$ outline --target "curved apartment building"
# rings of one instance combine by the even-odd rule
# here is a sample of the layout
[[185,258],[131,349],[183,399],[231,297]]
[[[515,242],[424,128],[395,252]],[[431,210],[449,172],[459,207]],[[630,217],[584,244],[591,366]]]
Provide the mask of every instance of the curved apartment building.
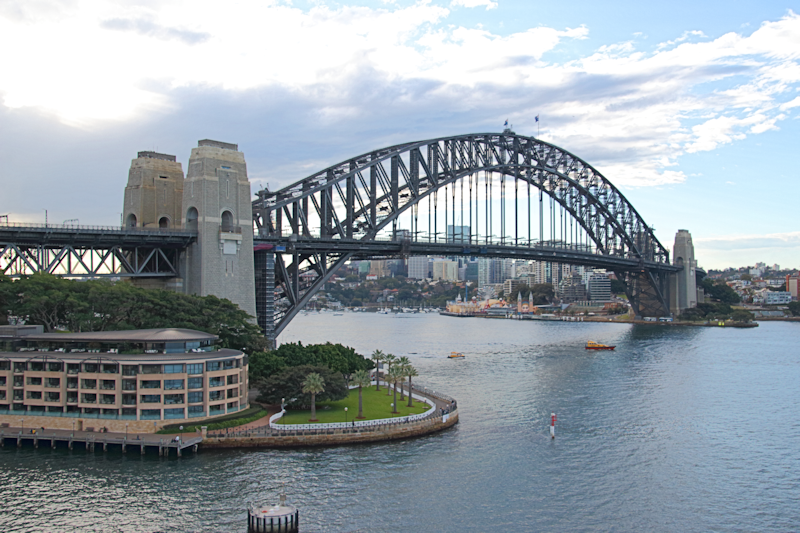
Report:
[[42,333],[35,327],[2,327],[0,337],[0,421],[17,427],[19,419],[28,418],[30,427],[38,426],[82,429],[89,426],[120,430],[123,426],[134,431],[152,431],[164,424],[194,423],[238,411],[247,407],[248,376],[248,356],[241,351],[216,348],[218,337],[203,332],[185,329],[164,329],[71,333]]

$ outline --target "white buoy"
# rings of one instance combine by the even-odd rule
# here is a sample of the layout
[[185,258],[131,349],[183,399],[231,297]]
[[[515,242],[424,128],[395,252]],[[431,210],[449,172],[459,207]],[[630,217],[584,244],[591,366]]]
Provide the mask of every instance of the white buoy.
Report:
[[556,415],[555,413],[551,413],[551,423],[550,430],[551,438],[555,439],[555,431]]

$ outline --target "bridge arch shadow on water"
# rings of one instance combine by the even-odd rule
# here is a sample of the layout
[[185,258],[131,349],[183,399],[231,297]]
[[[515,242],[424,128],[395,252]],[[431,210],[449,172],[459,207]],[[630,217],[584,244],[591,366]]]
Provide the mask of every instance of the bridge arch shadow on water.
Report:
[[276,191],[261,190],[252,206],[255,226],[256,300],[259,322],[267,336],[274,339],[344,263],[352,259],[372,259],[420,255],[506,257],[600,267],[614,272],[626,285],[628,296],[636,316],[669,316],[669,275],[682,269],[669,263],[669,253],[633,206],[615,186],[588,163],[557,146],[507,130],[502,133],[469,134],[401,144],[369,152],[341,162]]

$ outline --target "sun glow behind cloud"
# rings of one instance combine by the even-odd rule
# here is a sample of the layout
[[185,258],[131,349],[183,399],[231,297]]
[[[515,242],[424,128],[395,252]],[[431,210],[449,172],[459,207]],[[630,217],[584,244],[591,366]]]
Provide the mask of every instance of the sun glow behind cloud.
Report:
[[780,20],[766,23],[749,35],[729,33],[712,40],[692,29],[646,53],[630,42],[608,44],[580,59],[557,62],[552,54],[564,42],[586,38],[591,28],[533,28],[507,35],[449,24],[450,8],[491,6],[492,2],[461,1],[443,6],[424,0],[403,8],[388,4],[378,8],[320,5],[305,11],[282,2],[227,2],[224,9],[211,0],[131,3],[77,0],[65,3],[45,2],[6,3],[0,13],[0,47],[15,52],[0,57],[0,97],[8,108],[38,108],[66,123],[89,130],[101,123],[131,121],[150,113],[172,114],[181,104],[178,94],[210,88],[233,93],[277,86],[305,100],[321,125],[370,120],[374,107],[395,108],[410,122],[423,119],[435,101],[438,116],[469,113],[477,130],[511,115],[517,131],[537,132],[533,117],[541,114],[542,138],[573,149],[620,185],[643,186],[677,183],[687,178],[677,165],[680,155],[705,151],[780,127],[780,122],[795,115],[797,85],[800,81],[800,18],[791,12]]

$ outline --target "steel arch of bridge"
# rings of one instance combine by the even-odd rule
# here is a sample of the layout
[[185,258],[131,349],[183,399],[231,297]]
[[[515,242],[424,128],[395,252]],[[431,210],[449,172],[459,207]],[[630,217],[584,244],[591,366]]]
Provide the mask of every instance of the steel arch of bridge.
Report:
[[[413,217],[421,201],[452,185],[455,202],[455,183],[461,182],[463,211],[463,179],[470,179],[470,224],[472,220],[472,177],[477,188],[480,172],[500,174],[502,195],[506,179],[513,179],[516,196],[519,182],[533,187],[556,202],[580,227],[591,242],[579,245],[543,240],[534,240],[531,235],[520,244],[517,226],[513,240],[502,227],[499,244],[486,232],[483,241],[471,234],[459,243],[470,247],[457,254],[451,250],[445,255],[480,255],[481,246],[501,248],[489,255],[527,256],[514,250],[531,250],[530,258],[548,257],[551,262],[597,265],[615,271],[626,283],[629,297],[637,315],[658,316],[668,314],[668,274],[680,269],[669,264],[669,253],[623,194],[591,165],[566,150],[532,137],[521,136],[507,130],[503,133],[470,134],[402,144],[372,151],[334,165],[278,191],[261,190],[252,208],[261,249],[256,256],[280,251],[275,257],[275,280],[257,279],[258,319],[269,336],[276,336],[341,265],[351,258],[438,253],[439,234],[428,235],[427,246],[420,246],[418,220],[415,233]],[[394,229],[399,216],[412,212],[411,233],[400,237]],[[393,230],[387,243],[377,237],[392,224]],[[277,306],[273,312],[272,295],[269,289],[275,283]],[[488,177],[486,194],[491,202]],[[427,212],[436,216],[436,206]],[[309,272],[316,272],[311,278],[302,275]],[[507,218],[503,211],[501,225]]]

